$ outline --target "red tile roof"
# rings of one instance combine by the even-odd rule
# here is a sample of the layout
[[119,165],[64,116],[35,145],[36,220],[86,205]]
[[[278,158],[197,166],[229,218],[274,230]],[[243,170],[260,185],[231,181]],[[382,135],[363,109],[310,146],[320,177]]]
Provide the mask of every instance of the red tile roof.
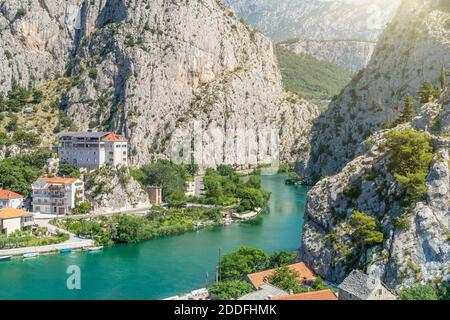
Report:
[[[314,272],[310,269],[302,262],[294,264],[288,266],[290,270],[296,271],[299,275],[299,283],[305,281],[312,281],[316,279]],[[267,282],[267,280],[272,274],[276,269],[272,269],[264,271],[247,275],[248,278],[255,288],[258,289],[263,283]]]
[[336,296],[330,289],[326,289],[326,290],[296,294],[286,296],[272,297],[271,300],[338,300]]
[[5,209],[0,209],[0,219],[8,219],[24,217],[29,217],[33,216],[31,213],[21,210],[13,208],[3,208]]
[[50,184],[54,183],[55,184],[72,184],[78,180],[79,179],[71,178],[66,178],[56,177],[54,178],[41,178],[37,180],[40,182],[45,182]]
[[114,141],[121,142],[119,141],[126,142],[129,140],[123,136],[113,133],[109,133],[101,139],[103,140],[101,141],[109,141],[116,142]]
[[9,190],[1,189],[0,190],[0,199],[17,199],[24,198],[23,196],[19,194]]

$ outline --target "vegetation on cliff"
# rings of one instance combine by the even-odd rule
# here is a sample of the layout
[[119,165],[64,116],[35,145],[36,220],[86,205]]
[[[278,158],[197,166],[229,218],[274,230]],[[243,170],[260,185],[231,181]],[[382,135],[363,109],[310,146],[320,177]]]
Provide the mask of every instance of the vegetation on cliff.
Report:
[[281,70],[284,86],[287,90],[310,99],[323,100],[331,100],[333,96],[338,94],[352,78],[353,72],[341,66],[330,62],[320,61],[311,56],[303,54],[299,55],[277,45],[276,53]]

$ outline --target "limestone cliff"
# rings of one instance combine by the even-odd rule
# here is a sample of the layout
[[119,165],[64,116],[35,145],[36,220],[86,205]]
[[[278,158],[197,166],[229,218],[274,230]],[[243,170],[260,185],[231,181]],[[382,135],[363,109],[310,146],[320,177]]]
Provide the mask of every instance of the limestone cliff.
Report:
[[9,92],[14,81],[24,87],[33,86],[55,78],[63,74],[72,49],[73,49],[79,11],[82,0],[9,0],[0,2],[0,92]]
[[279,44],[280,46],[297,54],[307,54],[312,56],[319,60],[324,61],[333,62],[346,68],[354,71],[358,71],[366,67],[373,53],[375,46],[375,42],[351,40],[317,40],[293,39]]
[[86,189],[85,194],[90,204],[93,213],[114,213],[150,206],[149,197],[146,191],[142,189],[141,185],[131,176],[128,169],[123,167],[116,169],[105,167],[99,170],[86,174],[85,180],[86,182]]
[[[450,197],[450,164],[449,160],[450,140],[450,103],[448,90],[440,100],[426,104],[420,109],[419,116],[409,123],[402,124],[393,129],[378,132],[361,144],[358,157],[346,165],[338,174],[322,180],[309,192],[306,211],[301,253],[302,257],[318,274],[327,279],[339,283],[353,268],[360,268],[375,276],[392,288],[402,285],[410,285],[417,282],[444,282],[450,280],[450,245],[449,241]],[[390,150],[385,147],[386,137],[392,130],[402,130],[411,128],[431,134],[434,155],[425,182],[427,191],[421,198],[411,204],[405,205],[405,191],[390,170]],[[382,241],[362,248],[355,244],[355,227],[349,222],[357,210],[375,219],[383,235]]]
[[401,113],[405,96],[415,96],[424,81],[428,80],[439,86],[440,69],[444,64],[449,70],[450,58],[450,30],[448,26],[449,15],[448,7],[438,5],[438,1],[424,0],[404,1],[395,19],[384,32],[366,69],[360,72],[353,80],[330,105],[327,111],[323,113],[315,123],[310,136],[311,146],[311,155],[308,162],[299,164],[299,173],[305,176],[306,181],[312,183],[325,176],[335,174],[356,156],[358,145],[372,134],[394,120]]
[[[170,158],[177,144],[189,144],[195,129],[201,133],[192,145],[197,147],[194,158],[211,167],[222,162],[244,166],[262,162],[262,154],[274,152],[270,147],[279,144],[276,133],[270,140],[262,129],[269,128],[280,131],[280,140],[281,159],[290,161],[303,141],[310,126],[311,121],[317,114],[316,107],[283,91],[280,73],[271,42],[259,33],[251,30],[241,22],[229,8],[213,0],[197,1],[132,1],[111,0],[107,1],[84,2],[81,10],[80,27],[77,37],[79,41],[71,71],[72,76],[81,80],[66,97],[67,112],[79,128],[97,127],[125,133],[131,140],[131,162],[135,165],[140,165],[156,158]],[[253,132],[246,137],[240,132]]]
[[244,18],[251,26],[259,30],[277,42],[299,37],[318,40],[331,39],[335,40],[354,39],[376,41],[387,23],[393,18],[401,0],[294,0],[223,0],[234,8],[238,14]]
[[[196,135],[194,160],[210,167],[224,162],[245,167],[263,162],[280,152],[280,160],[293,160],[304,142],[312,121],[318,114],[317,107],[293,95],[288,95],[283,90],[280,73],[271,42],[259,33],[250,29],[239,20],[230,8],[215,0],[192,1],[180,0],[71,0],[67,1],[53,0],[4,0],[0,6],[0,28],[0,90],[6,94],[15,82],[24,87],[32,87],[65,75],[69,78],[70,89],[61,93],[61,108],[79,129],[95,128],[101,130],[113,130],[127,135],[130,139],[132,165],[140,165],[154,159],[172,157],[177,149],[188,144],[191,136]],[[186,151],[183,158],[189,162],[191,149]]]

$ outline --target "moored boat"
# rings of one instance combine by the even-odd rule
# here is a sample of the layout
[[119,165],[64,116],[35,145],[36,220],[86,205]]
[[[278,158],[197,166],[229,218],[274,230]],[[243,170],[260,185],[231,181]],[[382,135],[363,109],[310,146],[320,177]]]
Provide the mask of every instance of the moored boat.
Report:
[[91,253],[102,251],[104,247],[102,246],[95,246],[97,247],[93,247],[87,248],[88,252],[92,252]]
[[60,254],[64,254],[71,253],[72,251],[72,249],[70,248],[62,248],[64,249],[60,249],[59,252]]
[[23,258],[31,258],[39,256],[39,253],[37,252],[30,252],[32,253],[27,253],[23,254]]
[[11,256],[0,256],[0,261],[7,261],[11,260]]

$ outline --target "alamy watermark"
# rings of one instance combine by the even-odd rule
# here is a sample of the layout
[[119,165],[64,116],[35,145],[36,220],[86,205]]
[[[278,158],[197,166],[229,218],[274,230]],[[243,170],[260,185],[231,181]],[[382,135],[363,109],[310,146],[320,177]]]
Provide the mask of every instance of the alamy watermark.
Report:
[[278,128],[264,127],[253,128],[241,127],[225,130],[221,127],[212,125],[205,129],[200,121],[193,121],[190,127],[184,129],[180,128],[175,131],[171,139],[171,160],[175,163],[196,163],[202,168],[215,167],[221,164],[227,164],[239,167],[255,167],[259,166],[262,174],[273,174],[277,172],[279,167],[280,151],[280,131]]
[[67,268],[66,273],[70,275],[67,279],[66,281],[66,285],[68,290],[81,290],[81,270],[79,266],[76,265],[72,265]]

